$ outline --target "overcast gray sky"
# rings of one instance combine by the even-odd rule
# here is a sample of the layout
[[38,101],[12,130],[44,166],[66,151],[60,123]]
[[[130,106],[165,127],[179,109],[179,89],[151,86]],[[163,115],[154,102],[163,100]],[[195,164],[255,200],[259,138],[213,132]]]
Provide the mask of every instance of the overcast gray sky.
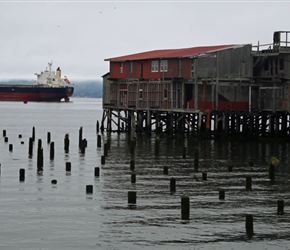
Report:
[[30,79],[35,79],[34,73],[38,73],[46,68],[48,62],[52,60],[54,69],[60,66],[63,75],[67,76],[71,81],[75,80],[100,79],[109,69],[109,62],[105,62],[104,59],[151,50],[181,48],[207,45],[242,44],[272,43],[273,31],[282,30],[290,30],[290,1],[167,1],[27,1],[0,1],[0,80],[25,78]]

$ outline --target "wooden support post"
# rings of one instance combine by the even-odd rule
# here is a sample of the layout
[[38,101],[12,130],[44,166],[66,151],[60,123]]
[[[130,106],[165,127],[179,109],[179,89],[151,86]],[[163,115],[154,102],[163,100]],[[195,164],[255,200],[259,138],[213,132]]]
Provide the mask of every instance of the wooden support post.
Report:
[[136,191],[128,191],[128,204],[131,205],[135,205],[136,203],[137,198]]
[[190,216],[190,201],[189,197],[185,196],[184,196],[182,197],[181,198],[181,219],[184,220],[189,220]]
[[25,169],[20,169],[19,172],[19,181],[22,182],[25,180]]
[[246,189],[247,191],[251,191],[252,189],[252,177],[248,176],[247,178],[246,176]]
[[51,141],[51,133],[49,132],[47,132],[47,143],[49,144]]
[[95,167],[94,171],[94,175],[95,177],[99,177],[100,175],[100,168],[99,167]]
[[50,160],[53,160],[54,158],[55,151],[54,148],[54,142],[51,142],[50,145]]
[[253,226],[253,216],[251,213],[250,215],[246,215],[246,223],[245,228],[246,226],[246,232],[249,237],[252,237],[254,233]]
[[176,192],[176,179],[172,177],[170,180],[170,192],[172,193]]
[[86,185],[86,194],[92,194],[93,192],[93,185]]
[[284,200],[278,200],[277,203],[277,214],[279,215],[283,215],[284,213]]

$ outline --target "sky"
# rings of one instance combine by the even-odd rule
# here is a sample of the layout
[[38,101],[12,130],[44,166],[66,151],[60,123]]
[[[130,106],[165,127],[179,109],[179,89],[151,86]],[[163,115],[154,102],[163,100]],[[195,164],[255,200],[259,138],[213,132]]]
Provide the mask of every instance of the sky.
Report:
[[250,44],[255,45],[272,43],[274,31],[290,31],[290,1],[181,1],[148,1],[144,0],[136,1],[84,1],[56,1],[52,0],[48,1],[35,0],[31,1],[4,1],[0,0],[0,80],[22,79],[35,80],[35,74],[45,70],[49,62],[53,62],[53,69],[60,67],[62,71],[62,76],[66,75],[71,81],[78,80],[101,80],[103,75],[109,71],[109,63],[104,59],[158,49],[174,49],[201,46],[235,44]]

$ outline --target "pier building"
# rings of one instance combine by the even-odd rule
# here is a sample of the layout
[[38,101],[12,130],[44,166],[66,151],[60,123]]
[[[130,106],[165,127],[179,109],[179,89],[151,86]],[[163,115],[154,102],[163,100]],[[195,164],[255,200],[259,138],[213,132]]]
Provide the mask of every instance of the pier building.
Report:
[[109,132],[148,133],[152,132],[171,134],[182,133],[211,136],[219,134],[251,136],[289,136],[289,119],[290,101],[289,97],[290,77],[290,52],[289,31],[275,31],[272,43],[255,45],[249,44],[232,44],[209,46],[201,46],[188,48],[155,50],[105,59],[110,65],[110,71],[103,76],[103,117],[101,123],[101,129]]

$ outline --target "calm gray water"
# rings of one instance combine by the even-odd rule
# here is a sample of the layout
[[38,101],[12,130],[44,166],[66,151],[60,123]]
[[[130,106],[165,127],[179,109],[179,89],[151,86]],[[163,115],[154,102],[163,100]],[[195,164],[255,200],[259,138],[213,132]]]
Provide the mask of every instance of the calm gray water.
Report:
[[[111,145],[105,165],[101,165],[102,148],[97,148],[96,122],[102,118],[101,99],[72,98],[70,103],[42,103],[0,102],[0,161],[1,165],[0,186],[0,249],[198,249],[290,249],[290,212],[289,205],[290,183],[290,147],[288,143],[276,142],[247,142],[241,139],[221,141],[208,140],[199,142],[194,139],[190,139],[161,137],[159,157],[154,154],[154,135],[150,138],[143,136],[137,137],[136,150],[134,155],[137,179],[135,184],[131,184],[130,155],[126,134],[102,134],[102,144],[110,138]],[[36,142],[33,157],[28,158],[28,143],[34,125],[36,133],[36,140],[41,139],[44,153],[44,171],[40,176],[36,170]],[[190,196],[190,221],[181,220],[180,200],[183,195]],[[275,182],[271,182],[268,177],[269,160],[273,155],[281,161],[276,170]],[[248,213],[254,216],[254,236],[250,239],[245,233],[245,217]],[[84,155],[80,153],[78,147],[78,135],[80,127],[83,127],[83,137],[89,142]],[[46,141],[48,131],[55,145],[55,160],[49,160],[49,145]],[[137,206],[133,209],[128,206],[128,191],[137,191]],[[195,147],[199,149],[200,163],[198,172],[194,171],[193,162]],[[277,202],[280,198],[285,201],[284,215],[277,215]],[[70,138],[70,153],[64,153],[64,137],[67,132]],[[170,193],[169,185],[171,176],[176,178],[176,193]],[[252,191],[245,191],[246,176],[252,176]],[[19,182],[19,168],[24,168],[26,172],[25,182]],[[218,192],[222,187],[225,191],[225,200],[218,200]],[[101,174],[99,178],[94,177],[94,167],[101,167]],[[65,164],[68,160],[72,165],[71,173],[65,172]],[[86,185],[93,185],[93,195],[86,194]],[[2,129],[7,131],[8,142],[3,142]],[[187,159],[182,159],[182,149],[187,146]],[[169,175],[163,175],[163,166],[169,166]],[[202,181],[202,172],[207,172],[207,181]],[[51,179],[57,179],[57,185],[51,185]],[[13,151],[9,152],[9,144],[13,144]],[[232,166],[234,171],[228,172],[228,166]],[[250,161],[254,162],[254,166],[249,166]]]

